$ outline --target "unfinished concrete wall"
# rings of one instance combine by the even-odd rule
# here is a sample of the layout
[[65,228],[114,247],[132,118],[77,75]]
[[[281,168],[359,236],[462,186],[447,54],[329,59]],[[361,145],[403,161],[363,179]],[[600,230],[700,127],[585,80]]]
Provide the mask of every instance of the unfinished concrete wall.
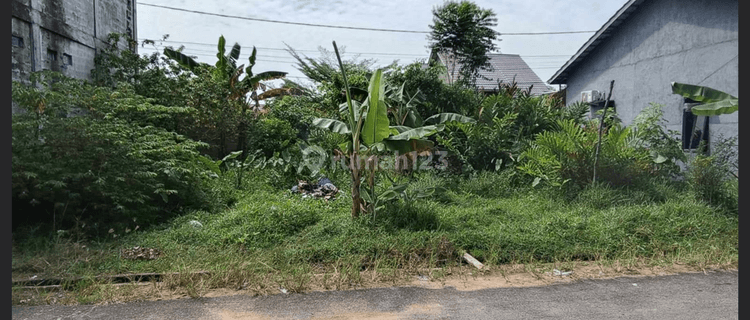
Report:
[[[75,78],[88,79],[94,66],[94,58],[98,48],[102,48],[105,44],[108,34],[113,32],[127,34],[136,39],[135,0],[12,0],[12,33],[14,37],[14,46],[12,52],[13,80],[26,80],[30,72],[47,69],[58,71]],[[137,50],[137,46],[129,47],[123,43],[121,49]],[[15,37],[23,38],[23,46],[15,46],[18,41]]]
[[[738,96],[738,0],[655,0],[646,2],[614,31],[610,38],[606,40],[575,69],[570,72],[567,82],[567,104],[580,100],[580,92],[588,90],[608,91],[610,80],[616,80],[612,96],[616,104],[617,111],[626,125],[632,122],[636,115],[651,102],[664,105],[665,118],[669,121],[668,129],[681,131],[683,101],[680,96],[672,94],[670,83],[674,81],[711,87]],[[737,113],[710,118],[710,134],[712,140],[720,134],[737,137],[738,125]]]

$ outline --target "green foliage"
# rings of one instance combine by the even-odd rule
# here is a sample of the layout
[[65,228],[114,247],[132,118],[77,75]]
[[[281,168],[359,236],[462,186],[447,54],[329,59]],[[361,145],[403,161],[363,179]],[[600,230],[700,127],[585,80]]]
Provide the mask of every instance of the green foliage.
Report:
[[285,94],[286,90],[275,91],[269,90],[259,95],[258,90],[267,88],[262,82],[284,78],[287,73],[276,71],[270,71],[254,74],[252,69],[255,65],[257,51],[255,46],[248,60],[248,66],[243,69],[244,65],[236,65],[242,48],[236,42],[228,54],[225,50],[225,38],[221,36],[218,43],[217,61],[214,66],[204,63],[198,63],[192,58],[170,47],[164,49],[164,54],[197,77],[185,93],[189,104],[197,110],[195,117],[191,122],[198,130],[193,131],[201,141],[209,141],[217,147],[216,153],[220,159],[230,153],[229,146],[232,136],[236,134],[236,145],[234,149],[242,151],[242,158],[246,157],[248,152],[247,139],[250,110],[259,111],[259,100],[265,99]]
[[475,112],[478,121],[473,124],[465,124],[449,126],[436,140],[455,156],[462,165],[462,171],[485,170],[498,170],[517,161],[517,158],[536,134],[555,128],[555,120],[569,117],[560,106],[558,101],[550,97],[534,97],[522,92],[507,89],[501,86],[501,91],[485,98],[481,105]]
[[738,98],[721,91],[707,87],[672,82],[671,85],[673,94],[678,94],[684,97],[701,103],[702,104],[691,108],[692,113],[699,116],[714,116],[735,113],[738,109]]
[[686,175],[687,181],[697,199],[721,207],[729,212],[738,212],[738,198],[737,194],[738,170],[738,163],[736,138],[730,138],[728,139],[719,139],[714,147],[710,156],[701,154],[697,155],[695,158],[688,162]]
[[286,121],[273,117],[263,117],[253,122],[249,128],[248,137],[249,141],[248,146],[250,150],[260,150],[267,157],[272,157],[275,153],[279,153],[295,145],[297,141],[297,136],[298,132]]
[[[598,127],[595,121],[586,126],[580,126],[572,120],[558,121],[559,131],[546,131],[537,135],[530,148],[522,154],[520,170],[536,178],[534,185],[543,180],[558,187],[568,182],[581,186],[589,184],[593,175],[594,155],[598,134]],[[649,153],[645,149],[637,146],[637,137],[631,129],[615,124],[608,128],[603,136],[597,171],[601,173],[601,180],[613,185],[626,185],[634,183],[650,175],[659,173],[655,167]]]
[[298,138],[306,141],[311,133],[312,128],[311,124],[313,119],[323,115],[315,109],[317,102],[311,97],[303,95],[295,96],[288,95],[286,96],[268,101],[266,108],[269,110],[267,115],[268,117],[282,120],[290,124],[292,128],[298,132]]
[[[137,45],[134,40],[125,35],[113,33],[107,37],[107,43],[95,57],[95,68],[91,70],[92,81],[96,86],[115,87],[122,83],[126,83],[132,86],[136,94],[153,99],[155,104],[166,106],[185,107],[185,90],[190,77],[186,70],[168,58],[156,51],[150,55],[139,55],[129,50],[121,50],[122,45]],[[142,47],[149,43],[155,45],[150,41],[143,41]],[[163,40],[166,40],[168,36],[164,36]]]
[[189,112],[188,108],[169,108],[149,103],[148,99],[138,96],[126,85],[115,89],[93,86],[46,71],[31,76],[40,88],[13,83],[13,99],[25,112],[13,115],[12,122],[13,129],[12,148],[14,215],[19,221],[36,218],[45,221],[55,220],[68,225],[74,217],[104,222],[117,222],[134,218],[144,224],[162,219],[188,208],[205,208],[214,204],[204,183],[210,172],[206,166],[198,160],[198,150],[205,145],[165,129],[164,123],[175,116]]
[[562,108],[560,118],[563,119],[568,119],[576,121],[579,124],[583,124],[585,121],[589,112],[590,106],[589,104],[581,101],[577,101],[572,104]]
[[[287,51],[297,60],[296,68],[315,83],[316,87],[313,96],[317,103],[317,109],[326,117],[342,120],[338,111],[340,106],[347,103],[346,86],[352,89],[351,98],[356,101],[363,102],[367,95],[367,89],[373,73],[371,69],[374,61],[370,60],[357,61],[356,59],[341,61],[346,73],[346,82],[339,66],[334,53],[321,48],[322,58],[315,59],[300,55],[290,47]],[[391,66],[381,69],[386,72]]]
[[433,23],[430,27],[431,31],[429,38],[433,50],[446,53],[450,55],[449,59],[456,59],[460,67],[460,80],[470,84],[474,83],[479,74],[480,70],[492,68],[487,55],[496,48],[493,42],[497,37],[497,32],[492,29],[498,23],[494,12],[490,9],[482,9],[472,2],[468,1],[454,2],[450,1],[433,10]]
[[[606,119],[606,131],[603,136],[597,172],[601,174],[602,180],[611,185],[620,186],[635,183],[642,183],[648,178],[669,176],[680,172],[676,162],[685,158],[678,141],[664,130],[661,105],[652,104],[640,112],[630,127],[623,127],[614,113]],[[585,186],[593,176],[594,152],[598,135],[598,119],[582,123],[576,112],[572,112],[577,116],[558,121],[559,130],[538,133],[532,145],[523,155],[524,160],[519,169],[537,178],[534,185],[543,180],[558,186],[569,181],[578,186]]]
[[445,66],[432,66],[424,67],[421,61],[404,66],[397,66],[389,73],[388,80],[393,87],[399,88],[403,85],[405,94],[409,96],[415,95],[419,101],[415,106],[419,115],[425,118],[440,113],[456,113],[464,115],[474,115],[482,100],[482,95],[475,90],[456,84],[446,84],[440,77],[445,73]]
[[635,135],[638,139],[639,147],[648,149],[654,162],[659,169],[672,174],[676,174],[681,170],[676,163],[678,160],[684,162],[686,158],[678,140],[674,137],[679,136],[677,131],[668,132],[664,129],[667,122],[663,117],[662,105],[652,103],[640,112],[633,121],[631,125]]

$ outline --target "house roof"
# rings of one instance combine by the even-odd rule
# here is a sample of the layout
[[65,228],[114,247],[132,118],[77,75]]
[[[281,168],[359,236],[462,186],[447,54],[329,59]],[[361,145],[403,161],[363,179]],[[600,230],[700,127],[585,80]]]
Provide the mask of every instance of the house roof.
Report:
[[[498,82],[509,83],[515,81],[520,89],[526,89],[533,85],[531,95],[539,95],[550,91],[547,86],[519,55],[515,54],[488,54],[493,71],[480,70],[479,75],[488,78],[489,80],[478,78],[476,81],[477,88],[481,90],[495,90],[498,86]],[[442,61],[445,61],[443,54],[438,54]]]
[[635,10],[643,4],[647,0],[628,0],[573,56],[551,77],[548,83],[553,84],[566,84],[569,72],[573,70],[592,52],[604,41],[610,37],[610,35],[616,31],[618,26],[624,22]]

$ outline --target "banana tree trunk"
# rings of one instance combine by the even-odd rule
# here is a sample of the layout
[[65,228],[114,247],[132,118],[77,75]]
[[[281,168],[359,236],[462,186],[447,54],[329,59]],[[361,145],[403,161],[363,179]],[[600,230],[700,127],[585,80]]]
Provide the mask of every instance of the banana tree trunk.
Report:
[[359,166],[358,155],[356,152],[351,155],[350,160],[351,173],[352,181],[352,210],[351,212],[352,218],[358,218],[361,210],[361,197],[360,192],[361,172]]

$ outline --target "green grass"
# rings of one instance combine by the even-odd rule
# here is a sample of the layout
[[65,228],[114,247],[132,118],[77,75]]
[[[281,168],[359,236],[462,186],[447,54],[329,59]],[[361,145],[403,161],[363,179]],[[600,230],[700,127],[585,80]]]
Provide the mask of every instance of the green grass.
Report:
[[[128,232],[117,230],[106,240],[83,244],[60,238],[51,242],[33,236],[13,245],[13,279],[30,276],[85,276],[145,272],[189,272],[204,270],[212,273],[215,287],[235,285],[244,281],[266,279],[302,291],[313,273],[336,271],[339,275],[337,288],[344,282],[357,283],[360,271],[377,269],[385,276],[418,267],[439,267],[459,264],[463,249],[488,265],[587,260],[649,259],[655,261],[676,261],[701,265],[738,263],[738,213],[698,201],[685,187],[665,181],[637,188],[617,189],[601,186],[573,192],[568,190],[519,187],[510,174],[482,174],[472,178],[444,178],[429,174],[418,175],[411,188],[444,186],[446,193],[411,203],[396,202],[379,211],[374,219],[370,214],[354,221],[350,217],[350,200],[344,196],[329,202],[302,198],[284,191],[274,191],[267,188],[245,194],[233,208],[219,213],[193,212],[160,226]],[[119,249],[135,246],[158,248],[166,255],[153,261],[132,261],[119,258]],[[182,278],[171,283],[196,289],[192,280]],[[190,226],[190,220],[200,221],[202,227]]]

